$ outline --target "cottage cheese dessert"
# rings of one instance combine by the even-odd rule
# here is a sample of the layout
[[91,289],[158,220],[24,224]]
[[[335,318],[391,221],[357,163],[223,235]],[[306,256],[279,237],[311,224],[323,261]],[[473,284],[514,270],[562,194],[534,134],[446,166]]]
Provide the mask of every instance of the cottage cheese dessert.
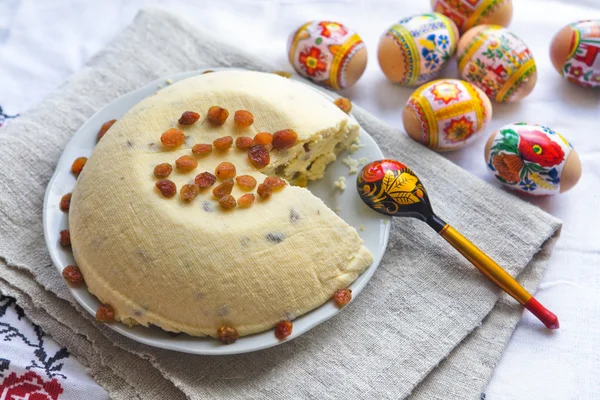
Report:
[[[372,257],[355,230],[306,189],[289,184],[264,198],[257,191],[235,183],[230,196],[239,200],[244,194],[253,193],[257,199],[249,206],[226,209],[213,194],[213,189],[225,181],[221,178],[187,202],[179,193],[185,185],[194,185],[196,175],[206,172],[214,174],[219,163],[228,162],[234,165],[236,176],[248,175],[254,177],[259,185],[269,176],[278,176],[295,183],[322,178],[326,166],[358,137],[359,127],[329,100],[306,86],[273,74],[244,71],[221,71],[186,79],[161,90],[141,102],[115,123],[100,141],[78,178],[70,203],[69,226],[73,254],[90,292],[112,307],[116,319],[129,324],[156,325],[168,331],[215,337],[220,326],[234,327],[241,336],[272,329],[280,321],[293,319],[321,305],[330,299],[336,290],[347,287],[372,263]],[[222,152],[215,148],[207,155],[194,154],[191,149],[197,144],[211,144],[219,137],[253,137],[260,132],[274,132],[287,129],[295,131],[298,138],[290,148],[269,150],[270,162],[259,170],[249,158],[248,151],[234,146]],[[157,189],[154,168],[164,162],[174,168],[168,177],[177,187],[177,195],[167,198]],[[171,127],[183,131],[186,142],[178,147],[166,147],[160,136]],[[216,104],[231,113],[223,125],[218,126],[207,119],[208,109]],[[254,123],[242,129],[233,122],[235,110],[246,110],[253,114]],[[199,112],[200,118],[190,126],[177,123],[185,111]],[[187,166],[174,162],[182,156],[192,157],[198,165]]]

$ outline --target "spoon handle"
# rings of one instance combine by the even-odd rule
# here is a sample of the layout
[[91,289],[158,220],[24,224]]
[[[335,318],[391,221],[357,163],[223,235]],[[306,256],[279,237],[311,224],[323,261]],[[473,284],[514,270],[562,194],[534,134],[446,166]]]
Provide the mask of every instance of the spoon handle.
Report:
[[500,266],[463,236],[454,228],[447,224],[438,233],[475,266],[478,270],[510,295],[542,321],[547,328],[552,329],[559,329],[558,317],[543,306]]

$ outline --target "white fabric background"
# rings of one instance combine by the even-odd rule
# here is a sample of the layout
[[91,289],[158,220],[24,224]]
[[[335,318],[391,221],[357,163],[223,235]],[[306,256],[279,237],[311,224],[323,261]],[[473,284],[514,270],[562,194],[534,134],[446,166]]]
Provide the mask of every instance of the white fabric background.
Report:
[[[548,125],[568,137],[581,156],[584,171],[581,182],[571,192],[555,197],[529,200],[564,221],[563,232],[536,297],[560,317],[561,329],[557,332],[545,331],[528,313],[524,315],[486,391],[486,399],[568,399],[599,398],[600,392],[600,230],[594,225],[600,223],[597,209],[600,196],[600,146],[597,133],[600,122],[600,92],[581,89],[564,82],[552,68],[548,54],[551,37],[565,24],[581,19],[600,18],[600,0],[563,1],[515,0],[515,14],[510,28],[530,46],[538,65],[538,83],[533,93],[519,104],[494,105],[494,119],[485,136],[506,123],[524,121]],[[413,14],[430,11],[428,0],[316,1],[307,0],[167,1],[135,0],[131,1],[107,0],[101,2],[81,0],[0,0],[0,102],[6,114],[22,113],[37,103],[78,69],[130,22],[140,7],[151,4],[164,6],[224,39],[259,55],[279,69],[292,70],[286,61],[285,44],[289,33],[303,22],[314,19],[335,19],[355,29],[367,44],[370,58],[366,73],[356,86],[343,92],[346,96],[392,125],[401,126],[401,110],[412,90],[389,84],[380,71],[376,59],[377,41],[382,32],[396,20]],[[469,147],[446,156],[475,175],[496,184],[486,170],[483,154],[484,137]],[[450,65],[443,75],[456,78],[456,65]]]

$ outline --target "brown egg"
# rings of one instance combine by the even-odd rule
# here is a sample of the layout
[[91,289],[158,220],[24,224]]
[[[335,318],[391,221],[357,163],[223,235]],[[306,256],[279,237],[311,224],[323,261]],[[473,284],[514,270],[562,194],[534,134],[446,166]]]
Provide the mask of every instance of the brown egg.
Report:
[[585,87],[600,88],[600,20],[588,20],[571,23],[560,30],[554,37],[551,43],[550,52],[550,56],[555,69],[570,82]]
[[560,134],[547,127],[535,124],[518,123],[506,125],[492,134],[485,145],[485,159],[490,171],[498,181],[512,189],[532,195],[551,195],[564,192],[572,188],[579,181],[582,170],[581,163],[578,155],[569,142]]
[[340,23],[329,21],[312,21],[304,24],[292,33],[288,41],[288,56],[291,64],[299,74],[320,85],[332,88],[336,90],[345,88],[354,85],[363,74],[367,64],[367,52],[366,47],[359,35]]
[[407,134],[415,140],[437,151],[448,151],[460,148],[474,141],[481,133],[492,118],[492,108],[490,100],[480,89],[464,81],[453,79],[442,79],[427,83],[417,89],[410,97],[403,111],[403,123]]
[[522,99],[532,91],[537,81],[536,65],[531,52],[524,42],[507,29],[496,25],[481,25],[473,28],[466,32],[459,41],[457,53],[458,70],[462,78],[480,88],[493,100],[500,102],[514,102]]
[[465,32],[476,25],[491,24],[507,27],[511,20],[513,11],[512,0],[431,0],[431,3],[433,11],[443,14],[450,18],[457,26],[461,34]]
[[429,14],[418,15],[403,19],[389,28],[380,39],[378,50],[378,61],[383,72],[390,81],[409,86],[418,85],[431,80],[438,76],[441,70],[454,55],[458,39],[458,31],[454,23],[448,18],[440,14],[433,13]]

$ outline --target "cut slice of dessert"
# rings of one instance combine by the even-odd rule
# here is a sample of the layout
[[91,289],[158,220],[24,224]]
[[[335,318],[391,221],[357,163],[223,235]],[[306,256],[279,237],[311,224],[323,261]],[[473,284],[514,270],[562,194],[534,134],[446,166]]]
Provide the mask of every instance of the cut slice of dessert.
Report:
[[[326,165],[357,138],[360,128],[328,99],[307,86],[272,74],[244,71],[221,71],[186,79],[161,90],[138,104],[114,124],[100,141],[79,177],[70,202],[69,225],[74,257],[91,293],[113,308],[116,319],[129,324],[156,325],[168,331],[217,337],[219,328],[232,327],[242,336],[273,328],[280,321],[293,319],[325,303],[337,290],[347,287],[372,263],[372,257],[353,227],[347,224],[308,190],[268,177],[277,175],[293,182],[322,178]],[[271,144],[261,145],[249,140],[261,132],[276,133]]]

